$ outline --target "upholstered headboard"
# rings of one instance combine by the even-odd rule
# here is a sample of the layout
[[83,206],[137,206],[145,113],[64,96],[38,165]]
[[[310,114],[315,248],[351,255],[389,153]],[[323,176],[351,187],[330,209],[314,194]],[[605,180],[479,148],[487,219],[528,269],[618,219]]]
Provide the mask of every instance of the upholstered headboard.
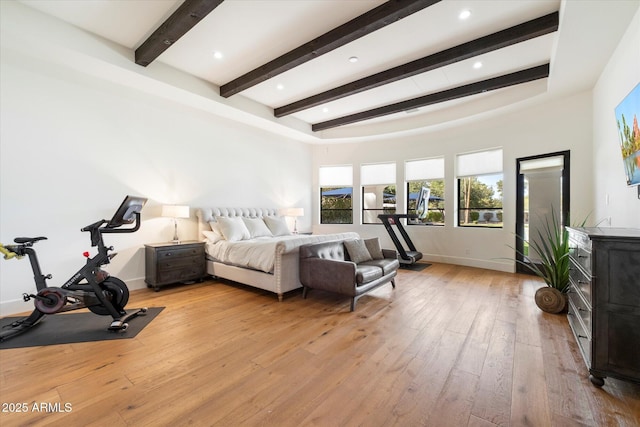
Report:
[[209,222],[215,221],[215,217],[219,216],[230,217],[238,217],[259,218],[269,216],[278,216],[278,209],[270,208],[217,208],[200,208],[196,209],[196,216],[198,220],[198,239],[203,241],[204,237],[201,231],[212,231]]

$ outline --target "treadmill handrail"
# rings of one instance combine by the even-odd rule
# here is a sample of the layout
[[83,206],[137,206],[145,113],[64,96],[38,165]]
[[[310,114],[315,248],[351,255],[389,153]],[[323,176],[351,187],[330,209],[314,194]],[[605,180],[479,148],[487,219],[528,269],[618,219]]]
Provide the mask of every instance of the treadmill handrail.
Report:
[[399,220],[401,218],[415,219],[419,216],[415,214],[379,214],[378,217],[382,222],[396,247],[400,256],[404,260],[412,260],[405,250],[393,229],[389,219],[393,218],[394,222],[407,245],[410,251],[417,251],[414,245],[406,231]]

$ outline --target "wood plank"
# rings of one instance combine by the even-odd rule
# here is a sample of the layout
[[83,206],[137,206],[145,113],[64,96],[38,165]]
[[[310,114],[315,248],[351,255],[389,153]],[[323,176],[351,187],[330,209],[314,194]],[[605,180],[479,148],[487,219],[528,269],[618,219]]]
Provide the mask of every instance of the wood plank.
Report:
[[163,288],[159,293],[148,289],[132,291],[129,305],[167,307],[136,337],[131,339],[6,350],[0,350],[0,394],[3,402],[71,403],[72,412],[50,414],[34,413],[12,414],[0,413],[0,424],[10,426],[39,425],[360,425],[434,425],[436,413],[458,425],[478,426],[531,424],[560,426],[601,425],[638,426],[640,414],[640,385],[608,378],[602,390],[592,386],[564,316],[538,316],[531,294],[531,277],[436,263],[422,272],[400,271],[396,289],[382,287],[361,300],[355,312],[349,312],[349,301],[328,293],[311,294],[306,301],[295,291],[280,304],[273,294],[222,281]]
[[548,397],[545,379],[545,372],[541,348],[516,342],[514,354],[514,364],[511,418],[510,426],[544,426],[551,425],[551,415],[548,402]]

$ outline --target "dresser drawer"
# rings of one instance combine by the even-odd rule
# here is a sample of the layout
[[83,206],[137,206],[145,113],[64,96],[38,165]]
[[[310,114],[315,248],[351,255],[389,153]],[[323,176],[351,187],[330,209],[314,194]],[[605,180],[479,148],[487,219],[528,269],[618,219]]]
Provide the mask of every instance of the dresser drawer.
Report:
[[582,324],[578,310],[573,304],[571,299],[569,300],[568,317],[569,323],[578,345],[588,367],[590,367],[592,358],[591,351],[591,334],[586,332],[583,324]]
[[579,265],[590,275],[592,274],[591,258],[592,256],[592,247],[591,240],[586,236],[576,233],[570,234],[569,249],[570,258],[574,260]]
[[585,330],[590,337],[591,335],[591,322],[592,312],[590,304],[584,301],[580,295],[573,289],[570,289],[568,296],[570,304],[574,309],[574,314],[580,319]]
[[576,261],[572,257],[571,262],[569,276],[571,285],[579,291],[591,307],[592,304],[592,282],[590,277],[585,276],[583,272],[577,267]]

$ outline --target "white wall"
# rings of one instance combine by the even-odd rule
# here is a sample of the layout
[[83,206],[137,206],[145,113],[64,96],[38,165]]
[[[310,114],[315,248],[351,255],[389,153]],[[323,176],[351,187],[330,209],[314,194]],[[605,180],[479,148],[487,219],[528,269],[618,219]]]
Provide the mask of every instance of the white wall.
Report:
[[594,175],[594,187],[595,217],[605,219],[601,226],[640,228],[640,201],[637,187],[627,187],[625,179],[615,114],[615,108],[632,89],[640,83],[640,10],[638,10],[600,77],[593,91]]
[[[80,233],[80,228],[103,218],[109,219],[126,194],[145,196],[150,199],[142,214],[141,230],[132,234],[105,235],[106,244],[115,246],[118,255],[106,269],[127,282],[130,288],[144,287],[143,243],[167,241],[173,237],[172,220],[160,217],[161,205],[167,203],[187,204],[194,208],[200,206],[302,207],[310,212],[311,150],[308,145],[268,133],[177,103],[79,72],[64,65],[64,58],[57,58],[54,62],[24,54],[3,41],[0,66],[0,242],[10,244],[16,236],[47,236],[49,240],[36,244],[43,272],[54,274],[50,286],[60,285],[85,263],[81,253],[91,249],[88,233]],[[0,260],[0,315],[32,310],[33,306],[21,301],[22,292],[33,293],[35,289],[28,260]],[[194,212],[189,220],[178,220],[181,239],[197,239]],[[298,219],[299,230],[311,229],[310,217]]]
[[[360,164],[390,161],[397,162],[397,184],[404,188],[404,161],[439,156],[445,156],[445,198],[446,222],[444,227],[407,227],[408,231],[417,249],[429,260],[508,271],[514,271],[514,253],[508,246],[515,246],[515,230],[516,158],[567,150],[571,150],[571,209],[573,218],[584,217],[591,211],[592,201],[591,167],[592,163],[591,92],[585,92],[569,97],[553,100],[490,119],[469,121],[463,126],[418,136],[390,140],[338,145],[324,145],[314,147],[313,160],[316,173],[319,166],[330,165],[354,164],[354,193],[359,194]],[[454,162],[456,154],[503,146],[504,154],[504,229],[460,228],[454,226],[455,188]],[[314,230],[322,233],[352,229],[367,237],[378,236],[385,242],[386,247],[394,248],[382,225],[358,225],[361,207],[359,197],[354,198],[355,225],[315,225]],[[319,196],[316,175],[314,179],[314,225],[319,222]],[[398,212],[404,212],[406,203],[402,197],[398,197]]]

